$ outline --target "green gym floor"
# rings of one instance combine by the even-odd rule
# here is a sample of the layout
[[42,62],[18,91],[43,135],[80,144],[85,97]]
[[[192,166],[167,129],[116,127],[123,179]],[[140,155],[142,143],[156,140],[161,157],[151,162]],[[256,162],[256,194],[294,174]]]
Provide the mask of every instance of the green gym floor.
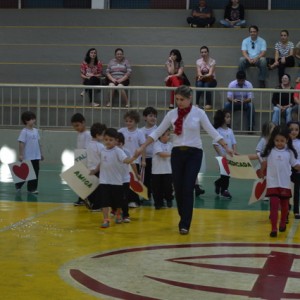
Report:
[[142,208],[130,209],[131,223],[125,224],[115,224],[112,218],[110,228],[100,229],[102,214],[89,212],[85,207],[74,207],[73,203],[77,197],[60,179],[61,166],[41,164],[38,196],[29,195],[24,188],[20,194],[16,194],[13,182],[8,182],[1,165],[0,216],[0,252],[1,274],[0,279],[1,299],[7,300],[24,299],[141,299],[209,299],[300,299],[300,249],[299,222],[291,216],[286,232],[279,233],[277,238],[269,238],[270,226],[268,216],[269,203],[265,200],[249,206],[248,202],[252,188],[252,181],[231,179],[230,190],[233,197],[230,201],[214,195],[213,183],[218,174],[205,174],[201,176],[201,184],[206,194],[196,198],[193,220],[189,235],[183,236],[178,233],[178,217],[176,207],[168,209],[155,210],[149,201],[144,201]]

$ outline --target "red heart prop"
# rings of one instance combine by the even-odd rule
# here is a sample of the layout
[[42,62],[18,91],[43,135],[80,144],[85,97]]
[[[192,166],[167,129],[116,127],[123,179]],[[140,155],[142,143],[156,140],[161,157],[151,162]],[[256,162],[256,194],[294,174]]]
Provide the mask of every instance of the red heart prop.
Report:
[[143,186],[137,181],[136,181],[134,176],[132,172],[130,172],[130,185],[133,190],[133,191],[138,192],[142,192],[143,190]]
[[15,175],[20,178],[24,180],[26,179],[29,173],[29,168],[27,164],[25,163],[21,163],[21,165],[19,166],[16,165],[12,168]]
[[260,199],[261,196],[265,190],[266,186],[266,180],[261,181],[263,182],[258,182],[256,185],[255,190],[255,194],[254,192],[256,199]]
[[230,171],[227,160],[224,156],[221,161],[222,161],[222,166],[223,164],[224,169],[229,176],[230,172]]

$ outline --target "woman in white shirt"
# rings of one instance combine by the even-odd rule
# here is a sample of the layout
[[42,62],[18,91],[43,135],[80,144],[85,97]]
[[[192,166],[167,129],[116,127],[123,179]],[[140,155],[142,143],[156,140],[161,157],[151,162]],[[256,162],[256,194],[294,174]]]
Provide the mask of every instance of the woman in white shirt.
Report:
[[200,134],[200,127],[203,127],[206,132],[218,143],[225,148],[226,152],[232,155],[232,151],[228,149],[226,144],[221,135],[213,127],[204,111],[196,106],[192,106],[192,91],[189,87],[182,85],[175,90],[175,96],[177,108],[172,110],[167,113],[162,122],[154,132],[150,134],[145,143],[136,151],[136,155],[140,155],[148,145],[155,141],[171,126],[174,130],[173,145],[171,157],[172,175],[178,211],[180,217],[179,226],[179,234],[188,234],[192,219],[194,196],[193,194],[194,186],[201,164],[203,151],[202,148],[202,142]]

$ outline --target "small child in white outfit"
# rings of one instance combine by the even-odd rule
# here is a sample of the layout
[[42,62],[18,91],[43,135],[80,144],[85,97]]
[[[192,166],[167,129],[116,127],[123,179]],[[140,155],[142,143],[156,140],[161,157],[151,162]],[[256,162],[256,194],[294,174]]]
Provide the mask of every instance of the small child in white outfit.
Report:
[[152,190],[155,208],[156,209],[160,209],[164,207],[164,198],[167,203],[167,207],[172,207],[173,194],[172,179],[172,172],[170,159],[171,157],[172,144],[169,142],[170,138],[170,130],[167,130],[154,144],[153,150],[152,167]]

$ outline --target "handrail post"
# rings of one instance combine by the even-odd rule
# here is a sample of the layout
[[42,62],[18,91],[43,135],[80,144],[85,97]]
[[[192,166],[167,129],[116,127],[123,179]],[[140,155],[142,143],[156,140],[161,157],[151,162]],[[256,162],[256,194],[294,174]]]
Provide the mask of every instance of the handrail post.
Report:
[[40,92],[41,87],[37,87],[37,108],[36,119],[37,117],[36,121],[36,125],[38,129],[40,128],[41,110],[41,90]]
[[271,10],[272,8],[272,0],[268,0],[268,10]]
[[190,2],[190,0],[186,0],[186,10],[189,10]]
[[21,0],[18,0],[18,9],[21,9],[22,8],[22,4]]

